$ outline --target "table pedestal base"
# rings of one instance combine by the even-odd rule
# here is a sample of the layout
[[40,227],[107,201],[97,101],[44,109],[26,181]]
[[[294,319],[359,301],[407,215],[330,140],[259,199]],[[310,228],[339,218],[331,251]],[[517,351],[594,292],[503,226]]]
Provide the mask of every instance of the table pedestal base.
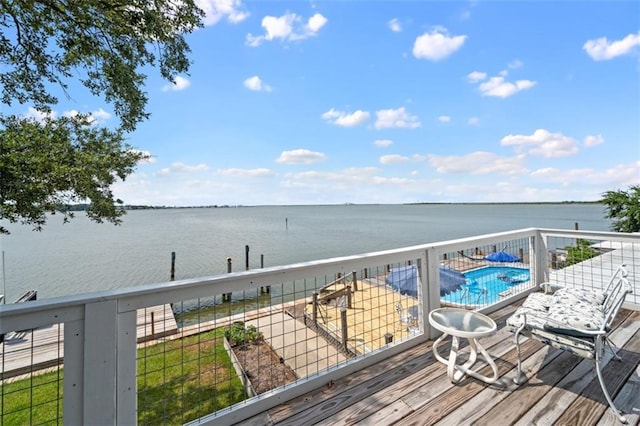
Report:
[[[473,338],[468,338],[470,349],[470,357],[464,364],[460,365],[456,364],[459,346],[459,338],[456,336],[451,336],[452,340],[450,352],[448,360],[441,356],[438,350],[440,343],[449,335],[445,333],[434,342],[432,349],[436,359],[447,366],[447,374],[452,383],[457,384],[463,378],[465,374],[489,384],[495,383],[498,377],[498,372],[497,367],[490,355],[477,339]],[[493,373],[492,377],[485,376],[470,368],[476,363],[478,351],[492,368]]]

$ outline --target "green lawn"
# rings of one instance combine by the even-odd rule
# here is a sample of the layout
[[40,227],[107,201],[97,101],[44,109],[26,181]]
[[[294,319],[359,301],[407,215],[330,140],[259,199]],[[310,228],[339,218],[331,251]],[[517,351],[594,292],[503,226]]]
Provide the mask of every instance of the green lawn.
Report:
[[[138,424],[180,424],[229,406],[246,398],[244,388],[236,375],[222,341],[223,331],[214,330],[209,332],[138,349],[137,353],[138,397]],[[0,385],[0,425],[47,424],[62,424],[62,369],[58,372],[48,373],[11,383]]]

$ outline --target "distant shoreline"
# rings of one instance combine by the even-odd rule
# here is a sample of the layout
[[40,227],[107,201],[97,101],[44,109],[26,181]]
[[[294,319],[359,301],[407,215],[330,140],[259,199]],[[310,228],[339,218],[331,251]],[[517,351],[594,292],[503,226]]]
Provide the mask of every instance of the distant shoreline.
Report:
[[[541,201],[539,202],[426,202],[404,203],[392,203],[388,204],[376,203],[367,203],[359,204],[355,203],[319,204],[307,204],[275,205],[210,205],[188,206],[165,206],[143,205],[129,205],[117,206],[118,209],[127,210],[154,210],[177,209],[241,208],[262,207],[284,207],[307,206],[356,206],[379,205],[476,205],[493,205],[497,206],[502,205],[554,205],[577,204],[589,205],[602,204],[600,201]],[[61,211],[85,211],[90,206],[87,204],[75,204],[60,208]]]

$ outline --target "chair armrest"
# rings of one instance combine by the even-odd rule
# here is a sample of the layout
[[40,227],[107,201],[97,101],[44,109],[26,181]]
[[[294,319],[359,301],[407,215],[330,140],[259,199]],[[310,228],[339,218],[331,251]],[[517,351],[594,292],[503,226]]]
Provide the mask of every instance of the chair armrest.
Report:
[[548,282],[544,282],[539,285],[540,289],[546,294],[552,294],[564,287],[558,284]]

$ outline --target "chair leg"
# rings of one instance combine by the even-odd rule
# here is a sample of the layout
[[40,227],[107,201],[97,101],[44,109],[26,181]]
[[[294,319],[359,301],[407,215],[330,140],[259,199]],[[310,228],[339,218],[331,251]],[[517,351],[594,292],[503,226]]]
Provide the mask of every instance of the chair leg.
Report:
[[621,423],[627,424],[627,419],[622,414],[615,406],[611,398],[605,385],[601,370],[600,363],[600,356],[598,352],[596,352],[595,366],[598,379],[603,392],[607,401],[609,405],[612,410]]
[[523,322],[521,326],[516,330],[514,337],[517,353],[517,364],[516,377],[512,380],[517,386],[525,382],[520,380],[523,374],[522,372],[521,353],[519,343],[519,337],[521,332],[524,328],[526,321],[523,317]]
[[622,358],[618,355],[618,351],[614,350],[615,347],[615,349],[619,349],[617,345],[612,341],[608,338],[605,337],[604,342],[606,348],[608,346],[614,358],[618,361],[622,361]]

